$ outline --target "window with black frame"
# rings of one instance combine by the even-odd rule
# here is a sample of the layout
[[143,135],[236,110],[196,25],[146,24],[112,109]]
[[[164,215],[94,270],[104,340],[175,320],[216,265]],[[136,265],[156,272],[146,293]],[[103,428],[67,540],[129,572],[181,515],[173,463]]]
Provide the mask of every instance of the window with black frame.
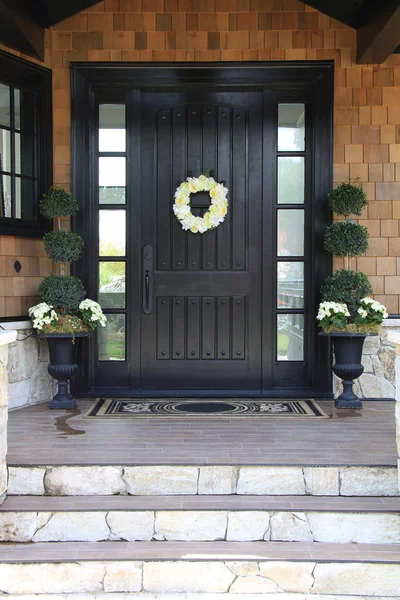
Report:
[[51,73],[46,70],[6,54],[0,52],[0,234],[39,236],[49,226],[40,219],[38,208],[40,198],[51,183],[52,153],[51,128]]

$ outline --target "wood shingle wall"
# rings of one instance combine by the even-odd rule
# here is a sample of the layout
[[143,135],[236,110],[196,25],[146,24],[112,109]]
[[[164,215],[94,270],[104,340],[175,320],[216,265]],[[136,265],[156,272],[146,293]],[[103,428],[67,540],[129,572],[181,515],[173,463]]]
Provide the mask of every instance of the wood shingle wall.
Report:
[[[352,260],[352,266],[364,271],[370,278],[377,299],[384,303],[392,314],[400,314],[400,243],[399,230],[400,208],[400,55],[393,55],[382,65],[355,65],[355,31],[296,0],[106,0],[57,25],[50,31],[46,60],[53,70],[54,126],[54,181],[65,187],[70,186],[70,61],[258,61],[281,60],[335,60],[335,183],[359,176],[371,202],[359,221],[368,227],[370,234],[370,247],[366,256]],[[9,309],[2,305],[0,287],[0,316],[12,316]],[[14,298],[21,299],[17,286],[14,290]],[[334,267],[341,267],[341,260],[335,260]],[[15,310],[19,310],[20,303],[15,302]]]

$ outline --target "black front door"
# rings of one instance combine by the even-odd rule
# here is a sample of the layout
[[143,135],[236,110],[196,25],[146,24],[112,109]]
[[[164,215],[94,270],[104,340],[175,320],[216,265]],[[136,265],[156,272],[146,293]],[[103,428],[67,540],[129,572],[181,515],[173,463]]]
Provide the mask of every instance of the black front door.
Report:
[[[87,370],[77,384],[80,391],[124,396],[169,395],[208,396],[228,395],[301,396],[330,394],[330,361],[328,345],[316,336],[315,316],[319,286],[330,269],[329,257],[323,252],[323,232],[329,217],[325,197],[331,186],[332,64],[301,67],[287,63],[277,66],[194,65],[131,67],[81,65],[74,67],[74,191],[80,199],[88,193],[76,226],[86,237],[90,255],[77,274],[84,277],[90,297],[97,297],[108,316],[108,324],[91,343]],[[197,177],[204,173],[227,186],[229,207],[225,221],[215,229],[202,234],[183,230],[172,210],[175,190],[188,176]],[[211,200],[206,192],[191,195],[191,209],[195,216],[203,216]]]
[[[216,390],[259,390],[261,386],[261,295],[262,119],[262,91],[168,93],[161,91],[143,93],[141,101],[142,151],[141,158],[142,174],[141,237],[143,254],[141,328],[141,386],[147,389]],[[184,230],[171,210],[175,188],[190,175],[196,178],[203,173],[210,175],[227,186],[229,206],[226,220],[217,229],[201,234]],[[211,202],[206,192],[191,196],[192,213],[202,217]]]

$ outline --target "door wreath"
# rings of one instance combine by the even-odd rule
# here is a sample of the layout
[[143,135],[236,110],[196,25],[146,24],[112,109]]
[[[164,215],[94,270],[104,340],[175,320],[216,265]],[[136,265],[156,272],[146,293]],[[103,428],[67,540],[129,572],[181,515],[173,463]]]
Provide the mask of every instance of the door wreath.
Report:
[[[213,177],[209,177],[203,174],[199,177],[189,177],[178,186],[174,195],[173,211],[177,218],[180,222],[184,230],[189,230],[193,233],[202,233],[216,228],[223,222],[226,216],[228,204],[227,198],[228,190],[223,184],[216,181]],[[211,202],[209,208],[203,217],[197,217],[191,213],[190,200],[191,194],[205,191],[209,192]]]

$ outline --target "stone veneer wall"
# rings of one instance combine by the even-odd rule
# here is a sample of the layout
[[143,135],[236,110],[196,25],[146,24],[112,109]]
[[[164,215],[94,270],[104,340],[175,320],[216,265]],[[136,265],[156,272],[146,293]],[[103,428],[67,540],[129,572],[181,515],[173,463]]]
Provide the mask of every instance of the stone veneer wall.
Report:
[[0,503],[3,501],[7,486],[7,477],[8,477],[6,461],[7,449],[7,432],[8,410],[8,375],[7,371],[8,355],[7,345],[15,340],[16,332],[11,330],[12,331],[1,331],[0,334]]
[[47,341],[37,338],[29,321],[25,322],[2,324],[3,327],[17,329],[17,340],[8,346],[8,364],[7,368],[9,384],[9,410],[42,402],[48,402],[54,394],[54,382],[47,372],[47,367],[49,360]]
[[[387,339],[389,330],[400,331],[400,319],[388,319],[384,322],[380,336],[370,336],[365,340],[363,352],[362,362],[364,366],[364,373],[356,382],[354,389],[357,394],[361,397],[368,398],[395,398],[396,392],[395,360],[396,356],[396,345]],[[341,385],[335,376],[335,395],[341,394]]]

